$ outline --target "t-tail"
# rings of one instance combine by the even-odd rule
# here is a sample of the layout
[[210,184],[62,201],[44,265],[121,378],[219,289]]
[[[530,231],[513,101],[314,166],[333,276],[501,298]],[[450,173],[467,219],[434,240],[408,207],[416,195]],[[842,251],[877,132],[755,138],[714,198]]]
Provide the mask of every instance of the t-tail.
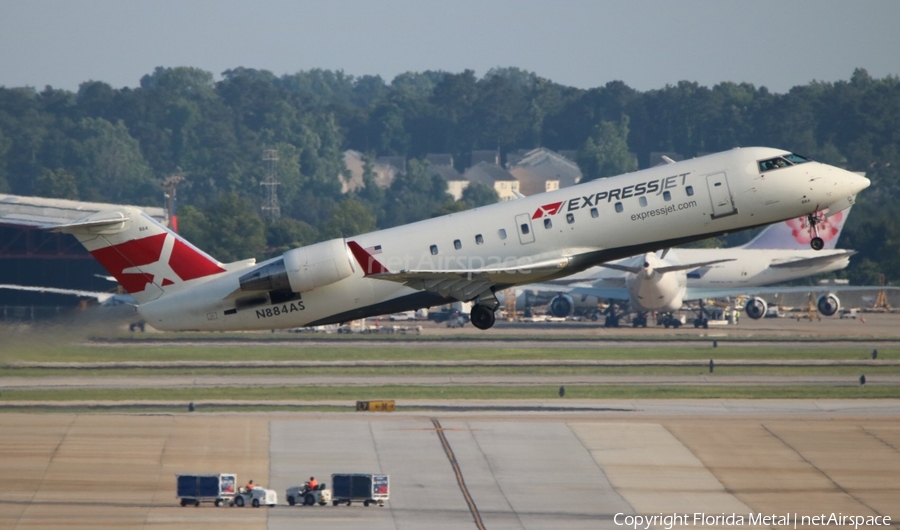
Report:
[[189,283],[225,272],[227,267],[200,250],[137,208],[121,207],[96,213],[75,222],[59,227],[55,230],[74,235],[92,255],[120,284],[140,304],[157,299],[168,292],[178,290]]
[[[815,235],[807,217],[799,217],[769,226],[748,243],[738,248],[749,249],[773,249],[808,250],[812,239]],[[820,219],[817,225],[818,236],[824,240],[826,250],[835,248],[842,230],[851,208],[846,209],[827,218],[822,212],[816,212]]]

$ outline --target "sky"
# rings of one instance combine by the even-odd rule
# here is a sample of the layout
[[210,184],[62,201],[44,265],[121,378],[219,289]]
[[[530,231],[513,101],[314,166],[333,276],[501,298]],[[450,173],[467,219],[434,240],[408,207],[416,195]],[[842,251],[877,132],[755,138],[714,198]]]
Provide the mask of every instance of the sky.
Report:
[[139,86],[140,78],[158,67],[193,66],[213,73],[218,80],[224,70],[241,67],[269,70],[278,76],[316,68],[339,70],[352,76],[379,75],[387,81],[404,72],[473,70],[481,78],[491,67],[518,67],[560,84],[582,88],[598,87],[617,79],[642,92],[686,80],[709,86],[725,81],[749,82],[779,93],[813,81],[848,80],[856,67],[865,68],[874,78],[900,74],[900,1],[894,0],[620,0],[195,0],[0,0],[0,87],[52,87],[76,91],[83,81],[103,81],[117,88]]

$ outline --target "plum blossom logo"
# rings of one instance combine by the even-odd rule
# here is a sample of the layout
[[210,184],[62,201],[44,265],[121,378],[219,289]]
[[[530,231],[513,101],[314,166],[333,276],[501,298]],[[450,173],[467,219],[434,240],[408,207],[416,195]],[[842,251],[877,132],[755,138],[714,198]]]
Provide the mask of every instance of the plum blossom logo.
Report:
[[[844,216],[844,212],[840,212],[828,218],[825,217],[824,212],[820,211],[815,214],[820,220],[817,225],[819,237],[826,242],[830,241],[839,234],[842,221]],[[815,234],[806,216],[795,218],[785,222],[792,229],[792,235],[797,242],[804,244],[810,243]]]

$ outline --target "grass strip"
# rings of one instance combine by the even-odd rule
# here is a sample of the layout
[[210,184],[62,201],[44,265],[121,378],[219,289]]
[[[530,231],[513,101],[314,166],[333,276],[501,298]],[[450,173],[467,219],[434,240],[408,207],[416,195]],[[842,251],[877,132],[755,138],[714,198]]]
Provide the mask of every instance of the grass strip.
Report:
[[845,386],[802,384],[787,386],[746,386],[722,384],[692,385],[567,385],[565,399],[558,398],[559,386],[436,386],[392,385],[367,387],[347,386],[317,387],[294,386],[290,387],[190,388],[156,389],[95,389],[7,390],[0,393],[0,408],[6,402],[39,401],[177,401],[185,402],[212,400],[267,401],[286,400],[307,401],[352,400],[489,400],[534,399],[554,400],[579,399],[833,399],[860,398],[900,398],[900,387],[871,385],[863,386],[850,382]]

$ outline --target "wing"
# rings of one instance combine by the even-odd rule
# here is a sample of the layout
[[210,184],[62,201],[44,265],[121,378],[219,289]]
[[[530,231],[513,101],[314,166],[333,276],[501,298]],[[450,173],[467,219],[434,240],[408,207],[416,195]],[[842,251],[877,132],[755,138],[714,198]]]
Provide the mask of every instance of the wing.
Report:
[[889,290],[900,290],[900,287],[890,286],[848,286],[825,285],[821,286],[781,286],[718,288],[688,288],[684,300],[695,300],[744,295],[768,295],[802,293],[822,293],[851,292]]
[[785,269],[798,268],[803,268],[825,264],[842,259],[847,259],[858,252],[854,250],[849,250],[842,253],[836,253],[808,258],[802,258],[779,262],[770,263],[770,268],[781,268]]
[[351,240],[347,244],[358,263],[362,266],[365,276],[369,278],[400,283],[412,288],[437,293],[444,297],[464,301],[475,299],[476,297],[493,298],[493,287],[534,282],[557,273],[569,264],[569,258],[558,258],[537,262],[529,262],[523,260],[505,265],[475,269],[431,270],[412,270],[406,269],[395,272],[390,271],[356,242]]
[[[0,284],[0,289],[6,289],[49,293],[70,295],[96,299],[99,303],[104,303],[117,296],[123,299],[123,303],[129,297],[121,296],[114,293],[57,288],[34,286],[26,286],[11,284]],[[133,298],[130,303],[134,304]]]

